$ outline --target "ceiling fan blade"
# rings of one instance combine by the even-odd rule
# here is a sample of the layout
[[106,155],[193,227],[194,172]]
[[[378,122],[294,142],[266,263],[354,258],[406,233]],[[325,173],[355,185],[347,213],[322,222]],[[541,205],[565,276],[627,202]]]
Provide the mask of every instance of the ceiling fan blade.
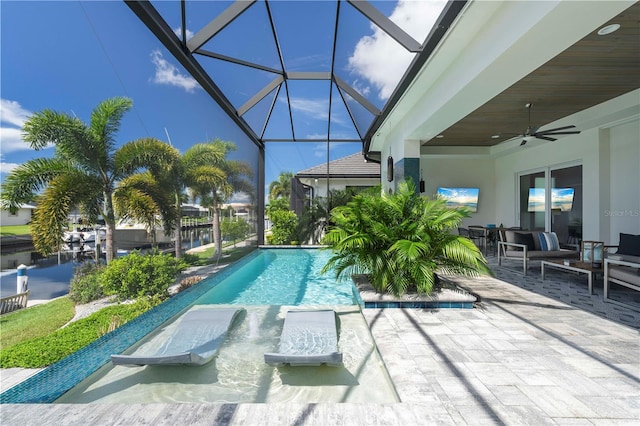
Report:
[[574,134],[578,134],[581,132],[579,131],[568,131],[566,132],[552,132],[550,133],[546,132],[536,133],[539,135],[563,135]]
[[561,130],[564,130],[577,127],[574,125],[568,125],[570,126],[566,126],[550,129],[546,130],[542,130],[534,133],[544,133],[553,132]]
[[556,141],[557,139],[538,134],[535,134],[537,135],[533,135],[538,139],[539,139],[551,141]]

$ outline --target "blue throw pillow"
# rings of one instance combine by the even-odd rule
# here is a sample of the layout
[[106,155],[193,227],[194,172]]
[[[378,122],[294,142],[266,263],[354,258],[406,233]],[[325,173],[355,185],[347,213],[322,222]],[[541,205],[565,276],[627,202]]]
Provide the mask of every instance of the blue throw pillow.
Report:
[[546,233],[548,232],[541,232],[537,235],[539,236],[539,240],[541,251],[555,251],[560,250],[560,246],[558,238],[555,232]]
[[618,254],[637,256],[640,256],[640,235],[634,235],[630,234],[620,233],[620,238],[617,253]]

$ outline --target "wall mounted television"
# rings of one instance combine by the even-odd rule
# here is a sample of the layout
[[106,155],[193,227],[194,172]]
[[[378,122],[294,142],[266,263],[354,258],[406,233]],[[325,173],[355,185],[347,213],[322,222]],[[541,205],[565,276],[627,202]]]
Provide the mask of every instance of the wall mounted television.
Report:
[[477,212],[479,193],[479,188],[467,188],[445,187],[441,187],[437,189],[437,196],[438,196],[446,200],[446,205],[453,208],[466,207],[471,212]]
[[[575,192],[574,188],[552,188],[551,197],[551,209],[557,211],[567,212],[572,210],[573,203]],[[545,188],[529,188],[528,203],[528,212],[544,212],[545,198]]]

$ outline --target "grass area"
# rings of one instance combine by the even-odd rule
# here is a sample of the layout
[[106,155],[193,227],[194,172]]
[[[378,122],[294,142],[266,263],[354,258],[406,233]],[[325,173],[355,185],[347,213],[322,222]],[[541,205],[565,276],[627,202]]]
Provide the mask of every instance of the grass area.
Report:
[[87,317],[74,322],[63,328],[58,329],[46,335],[29,339],[5,348],[0,351],[0,367],[5,368],[19,367],[24,368],[39,368],[48,366],[75,352],[116,328],[147,311],[154,305],[148,301],[143,299],[131,304],[122,304],[109,306]]
[[63,297],[44,304],[38,305],[0,316],[0,349],[4,349],[24,341],[48,335],[64,325],[73,318],[75,311],[73,302],[67,297]]
[[[245,247],[238,247],[227,250],[223,250],[223,256],[217,264],[225,264],[232,263],[256,249],[256,246],[247,246]],[[215,248],[212,247],[200,252],[194,253],[193,256],[198,256],[198,261],[192,263],[196,266],[202,266],[216,263],[214,258]]]
[[30,225],[13,225],[9,226],[0,226],[0,236],[4,236],[30,235],[31,231],[30,230]]

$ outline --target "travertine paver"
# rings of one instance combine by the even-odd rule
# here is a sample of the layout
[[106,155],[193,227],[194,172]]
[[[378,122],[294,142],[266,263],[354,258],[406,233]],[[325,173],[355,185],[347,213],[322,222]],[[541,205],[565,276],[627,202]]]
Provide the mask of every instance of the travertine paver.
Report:
[[[564,303],[493,278],[457,279],[460,284],[482,297],[481,309],[472,311],[454,310],[431,312],[423,310],[365,310],[374,338],[385,342],[379,347],[402,401],[418,401],[422,395],[416,393],[416,383],[431,382],[432,394],[428,393],[430,406],[444,406],[454,422],[460,424],[640,424],[640,337],[638,330]],[[414,355],[414,345],[419,347],[420,355]]]

